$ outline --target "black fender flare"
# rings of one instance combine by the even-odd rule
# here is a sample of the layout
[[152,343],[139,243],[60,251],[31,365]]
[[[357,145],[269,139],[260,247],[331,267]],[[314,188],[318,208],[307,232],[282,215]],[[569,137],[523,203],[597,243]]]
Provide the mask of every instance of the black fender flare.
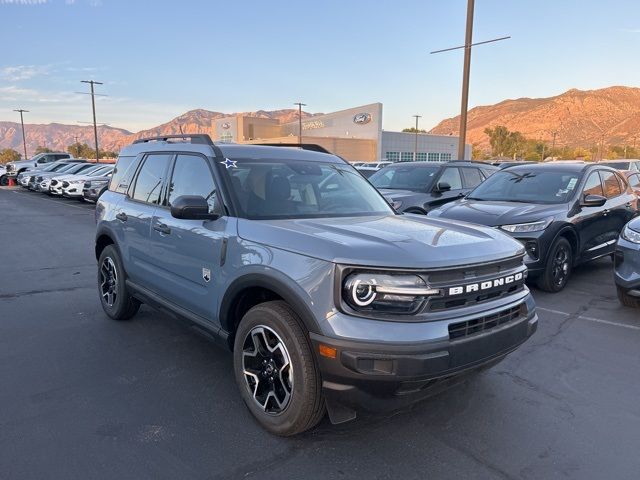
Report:
[[218,317],[221,326],[225,331],[233,333],[236,319],[232,318],[233,306],[233,301],[242,290],[253,287],[259,287],[272,291],[288,303],[300,318],[309,333],[320,333],[317,323],[311,309],[303,299],[304,292],[299,285],[292,287],[291,283],[295,281],[281,273],[267,267],[263,267],[258,271],[254,271],[243,275],[232,282],[226,290],[220,304]]

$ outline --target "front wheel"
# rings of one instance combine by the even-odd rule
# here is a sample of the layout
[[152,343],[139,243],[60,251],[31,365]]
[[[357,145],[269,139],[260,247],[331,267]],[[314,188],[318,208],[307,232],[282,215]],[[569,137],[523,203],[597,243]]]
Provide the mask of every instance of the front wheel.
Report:
[[8,179],[6,175],[2,175],[1,177],[0,175],[0,186],[7,186],[8,184]]
[[137,312],[140,306],[140,302],[133,298],[130,294],[126,286],[126,277],[120,256],[116,248],[112,245],[108,245],[102,252],[99,258],[98,265],[98,288],[101,302],[103,309],[108,316],[116,320],[127,320],[134,316]]
[[260,424],[271,433],[283,436],[295,435],[314,427],[324,415],[325,407],[321,389],[321,378],[306,334],[297,316],[284,301],[271,301],[253,307],[243,317],[237,330],[234,345],[234,365],[235,377],[245,404]]
[[571,275],[573,263],[573,253],[570,244],[566,238],[561,237],[556,239],[549,250],[545,268],[538,280],[538,284],[539,288],[545,291],[555,293],[561,291],[566,285]]

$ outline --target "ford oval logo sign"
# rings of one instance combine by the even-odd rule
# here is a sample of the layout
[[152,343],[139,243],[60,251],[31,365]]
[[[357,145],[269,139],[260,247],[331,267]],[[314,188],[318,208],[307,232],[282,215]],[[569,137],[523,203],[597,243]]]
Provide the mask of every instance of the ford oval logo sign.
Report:
[[360,125],[368,124],[371,120],[371,114],[367,113],[359,113],[354,116],[353,121],[356,124],[362,124]]
[[231,126],[229,122],[225,122],[221,125],[222,127],[222,128],[226,130],[230,129]]

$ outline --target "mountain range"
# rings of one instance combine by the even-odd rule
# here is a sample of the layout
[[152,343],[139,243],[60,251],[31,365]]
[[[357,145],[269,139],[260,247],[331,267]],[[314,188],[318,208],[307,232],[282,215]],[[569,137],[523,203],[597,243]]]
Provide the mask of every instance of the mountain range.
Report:
[[[467,142],[486,149],[489,145],[489,138],[484,132],[486,128],[502,125],[513,131],[519,131],[527,138],[552,142],[554,131],[556,135],[556,146],[591,147],[603,141],[610,145],[634,145],[640,130],[640,88],[617,86],[594,90],[581,90],[573,89],[556,96],[545,98],[529,98],[509,99],[493,105],[475,107],[468,111]],[[457,135],[459,130],[459,116],[442,121],[428,133]]]
[[[225,113],[200,109],[196,109],[187,112],[165,123],[152,128],[134,133],[127,130],[108,126],[98,126],[99,145],[101,150],[116,151],[138,138],[187,132],[192,133],[212,133],[212,122],[219,118],[235,115],[237,113]],[[56,151],[66,151],[67,147],[77,141],[94,146],[94,134],[92,126],[81,126],[53,123],[49,124],[25,124],[26,140],[28,153],[33,152],[40,145]],[[22,153],[23,149],[22,144],[21,125],[15,122],[0,121],[0,149],[7,148],[12,148]],[[261,110],[253,112],[244,112],[243,115],[262,118],[269,118],[278,120],[282,123],[290,122],[298,118],[298,109],[282,109],[270,111]],[[315,115],[302,111],[302,117],[306,118]]]
[[[489,139],[483,130],[500,125],[506,126],[510,131],[520,131],[526,138],[551,141],[556,132],[556,146],[590,147],[602,141],[612,145],[634,145],[640,129],[640,88],[614,86],[596,90],[582,90],[572,89],[554,97],[508,99],[493,105],[479,106],[468,111],[467,141],[485,149],[489,147]],[[98,127],[100,147],[104,150],[117,151],[123,146],[138,138],[148,136],[186,132],[195,133],[211,133],[213,120],[233,114],[200,109],[187,112],[165,123],[152,128],[134,133],[123,129],[106,126]],[[53,124],[29,124],[25,126],[28,151],[33,152],[37,146],[45,146],[54,150],[66,150],[67,146],[77,141],[93,146],[93,130],[91,126]],[[0,121],[0,148],[13,148],[22,153],[22,141],[20,123]],[[281,109],[283,110],[244,112],[244,115],[276,119],[284,123],[297,119],[297,109]],[[428,133],[458,135],[459,117],[453,117],[442,121]],[[315,115],[303,111],[303,118]]]

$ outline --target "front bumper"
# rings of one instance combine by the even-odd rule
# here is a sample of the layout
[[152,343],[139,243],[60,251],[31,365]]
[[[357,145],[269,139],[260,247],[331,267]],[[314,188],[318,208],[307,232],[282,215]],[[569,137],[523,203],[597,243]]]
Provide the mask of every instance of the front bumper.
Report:
[[82,188],[83,188],[82,184],[72,184],[67,187],[63,188],[62,189],[62,195],[66,197],[77,197],[82,196]]
[[[336,349],[336,359],[317,355],[323,381],[323,390],[333,419],[332,410],[354,410],[382,411],[396,409],[428,397],[460,381],[470,373],[490,366],[498,362],[525,341],[536,331],[538,319],[532,295],[527,291],[525,296],[506,304],[474,314],[442,321],[426,322],[411,326],[413,332],[423,330],[425,335],[417,335],[414,341],[395,342],[391,340],[365,341],[343,338],[337,339],[311,333],[314,351],[319,352],[320,344]],[[501,313],[518,310],[518,314],[486,326],[485,330],[472,328],[487,319],[497,319]],[[453,337],[451,332],[464,322],[470,326],[467,335]]]
[[614,256],[614,277],[616,285],[628,290],[640,290],[640,244],[633,243],[620,237],[617,243]]

